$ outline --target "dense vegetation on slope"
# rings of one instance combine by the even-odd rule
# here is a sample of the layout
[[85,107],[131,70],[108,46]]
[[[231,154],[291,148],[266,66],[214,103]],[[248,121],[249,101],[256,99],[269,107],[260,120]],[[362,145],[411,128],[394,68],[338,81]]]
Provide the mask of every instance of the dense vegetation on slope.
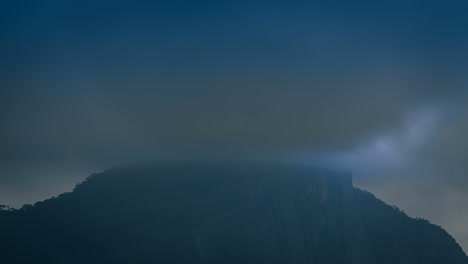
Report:
[[73,192],[17,210],[0,210],[0,249],[1,263],[230,263],[338,263],[349,263],[468,264],[467,258],[455,240],[442,229],[425,221],[410,218],[396,208],[387,205],[370,194],[352,187],[351,176],[323,170],[272,165],[173,163],[172,162],[112,169],[92,176],[77,186]]

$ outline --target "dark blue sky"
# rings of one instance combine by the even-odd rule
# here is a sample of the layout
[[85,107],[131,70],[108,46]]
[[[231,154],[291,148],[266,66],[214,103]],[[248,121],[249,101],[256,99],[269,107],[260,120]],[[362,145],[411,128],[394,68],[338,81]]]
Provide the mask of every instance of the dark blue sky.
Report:
[[121,163],[158,158],[197,157],[255,158],[311,163],[322,162],[354,171],[356,183],[415,216],[424,217],[447,228],[468,249],[468,213],[465,209],[468,198],[468,180],[464,158],[468,155],[467,95],[468,4],[461,1],[165,1],[3,1],[0,7],[0,204],[19,206],[52,196],[67,190],[90,173]]

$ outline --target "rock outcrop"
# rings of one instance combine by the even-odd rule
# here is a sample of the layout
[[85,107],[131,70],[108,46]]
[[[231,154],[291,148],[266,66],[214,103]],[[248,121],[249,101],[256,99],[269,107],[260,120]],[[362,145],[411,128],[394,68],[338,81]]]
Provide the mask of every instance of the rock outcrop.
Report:
[[326,170],[262,164],[218,164],[179,162],[168,162],[112,169],[92,176],[76,187],[74,191],[18,210],[0,212],[0,259],[1,263],[248,263],[300,263],[341,264],[345,263],[414,264],[468,264],[468,259],[456,241],[441,228],[424,220],[412,219],[396,208],[387,205],[369,193],[353,188],[351,175],[337,173]]

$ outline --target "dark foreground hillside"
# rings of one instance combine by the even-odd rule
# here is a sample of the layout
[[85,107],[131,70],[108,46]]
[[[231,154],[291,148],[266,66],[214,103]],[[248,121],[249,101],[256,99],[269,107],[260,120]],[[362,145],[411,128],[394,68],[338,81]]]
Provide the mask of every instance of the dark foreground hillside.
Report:
[[243,264],[254,263],[267,264],[284,263],[299,264],[303,263],[410,264],[467,264],[468,260],[459,245],[444,230],[425,221],[410,218],[403,213],[375,198],[372,194],[353,188],[351,176],[320,170],[279,166],[240,164],[161,163],[108,170],[90,177],[72,192],[16,211],[0,211],[0,263],[184,263]]

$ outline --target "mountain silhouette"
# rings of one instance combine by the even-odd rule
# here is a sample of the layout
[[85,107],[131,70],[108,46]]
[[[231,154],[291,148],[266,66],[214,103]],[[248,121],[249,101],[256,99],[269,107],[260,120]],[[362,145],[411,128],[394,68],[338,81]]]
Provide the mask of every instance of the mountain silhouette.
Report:
[[365,264],[433,264],[468,264],[468,259],[462,249],[447,232],[425,220],[411,218],[395,207],[389,206],[369,193],[353,187],[351,175],[320,169],[278,165],[243,163],[160,162],[116,168],[92,175],[69,193],[16,210],[0,210],[0,263],[211,263],[215,264],[234,263],[254,263],[267,264],[284,263],[299,264],[303,263],[336,264],[354,263]]

